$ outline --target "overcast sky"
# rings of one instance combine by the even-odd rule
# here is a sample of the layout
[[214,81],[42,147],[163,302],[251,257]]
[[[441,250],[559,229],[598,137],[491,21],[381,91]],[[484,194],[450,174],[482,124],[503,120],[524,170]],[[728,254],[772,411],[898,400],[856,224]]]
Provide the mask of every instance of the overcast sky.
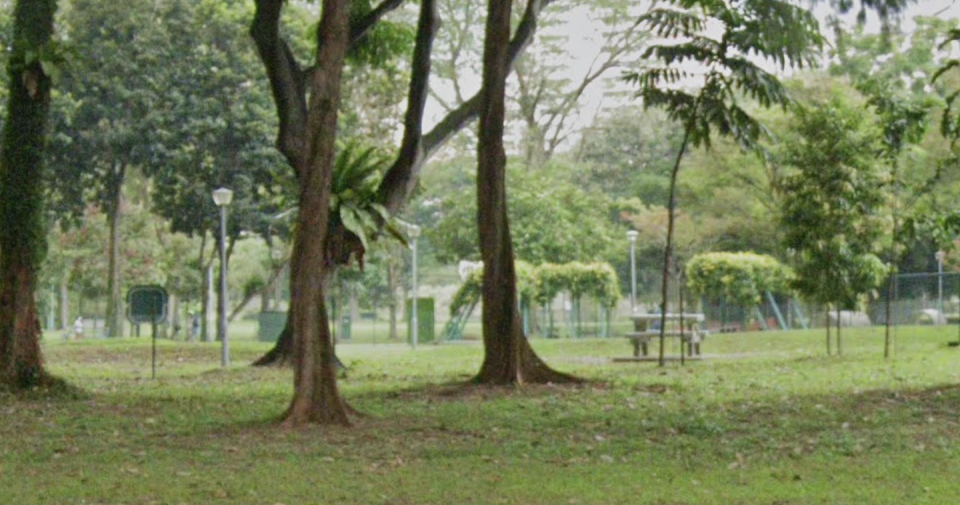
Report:
[[[567,57],[564,63],[570,80],[577,83],[588,71],[601,48],[603,26],[592,21],[585,8],[575,8],[567,13],[565,23],[555,30],[568,37]],[[587,90],[582,100],[581,117],[574,122],[579,128],[589,126],[598,110],[622,106],[624,99],[615,97],[609,93],[612,88],[625,89],[619,81],[620,74],[617,70],[608,73],[605,82],[596,82]],[[900,25],[905,32],[910,32],[914,27],[913,18],[919,16],[937,16],[943,18],[960,19],[960,0],[919,0],[911,6],[900,21]],[[879,32],[880,24],[875,14],[869,13],[866,31]],[[820,2],[814,12],[824,21],[831,11],[826,2]],[[465,80],[465,91],[471,93],[480,88],[479,75],[472,79]],[[427,110],[428,117],[438,120],[442,115],[442,111],[435,104]],[[846,16],[845,21],[852,27],[856,21],[855,12]],[[828,34],[829,30],[823,29],[824,34]]]

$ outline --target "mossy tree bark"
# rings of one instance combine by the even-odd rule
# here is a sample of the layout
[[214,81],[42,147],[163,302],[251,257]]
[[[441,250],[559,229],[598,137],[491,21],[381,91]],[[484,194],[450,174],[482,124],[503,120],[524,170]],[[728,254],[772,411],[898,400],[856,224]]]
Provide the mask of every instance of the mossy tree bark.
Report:
[[57,5],[55,0],[18,0],[14,7],[14,44],[8,69],[9,81],[9,96],[0,157],[0,386],[23,389],[46,385],[52,378],[44,371],[40,345],[40,325],[36,306],[37,271],[45,253],[45,228],[43,224],[43,168],[46,125],[50,102],[51,80],[44,72],[37,58],[28,58],[27,54],[37,54],[50,43],[53,32],[53,22]]

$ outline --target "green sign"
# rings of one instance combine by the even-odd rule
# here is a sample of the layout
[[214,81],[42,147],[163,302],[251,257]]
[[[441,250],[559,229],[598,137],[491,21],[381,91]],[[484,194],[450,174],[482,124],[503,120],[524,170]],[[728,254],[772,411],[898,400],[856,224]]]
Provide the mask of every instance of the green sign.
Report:
[[157,324],[162,323],[165,319],[167,311],[167,293],[162,287],[154,285],[147,285],[145,286],[135,286],[129,289],[127,297],[128,318],[133,324],[148,323],[153,323]]

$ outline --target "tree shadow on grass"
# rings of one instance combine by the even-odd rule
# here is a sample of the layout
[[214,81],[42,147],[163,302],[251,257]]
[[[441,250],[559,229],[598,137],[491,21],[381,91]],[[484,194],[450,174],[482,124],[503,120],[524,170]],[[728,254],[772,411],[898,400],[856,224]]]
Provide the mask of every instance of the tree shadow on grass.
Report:
[[37,385],[25,388],[16,388],[0,385],[0,405],[16,401],[29,403],[42,401],[47,402],[70,402],[90,399],[92,395],[84,390],[71,384],[64,379],[47,374],[39,381]]
[[494,385],[478,384],[468,379],[425,384],[419,384],[388,391],[372,391],[351,395],[351,398],[363,400],[375,399],[406,400],[422,400],[439,402],[470,401],[474,400],[483,401],[500,398],[535,398],[550,395],[554,395],[560,392],[575,392],[587,389],[609,387],[608,383],[596,381],[585,381],[577,383],[505,385]]

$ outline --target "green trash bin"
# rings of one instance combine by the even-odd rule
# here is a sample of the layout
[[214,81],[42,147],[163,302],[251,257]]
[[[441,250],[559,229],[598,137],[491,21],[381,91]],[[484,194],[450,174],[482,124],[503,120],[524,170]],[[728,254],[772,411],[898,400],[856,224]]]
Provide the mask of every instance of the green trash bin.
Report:
[[287,312],[283,311],[263,311],[258,316],[258,340],[262,342],[276,342],[285,327],[287,318]]
[[[433,298],[427,297],[419,297],[417,300],[418,322],[418,343],[427,343],[435,341],[435,303]],[[407,338],[408,342],[412,342],[412,325],[410,325],[412,310],[412,299],[406,299],[405,312],[407,324]]]

